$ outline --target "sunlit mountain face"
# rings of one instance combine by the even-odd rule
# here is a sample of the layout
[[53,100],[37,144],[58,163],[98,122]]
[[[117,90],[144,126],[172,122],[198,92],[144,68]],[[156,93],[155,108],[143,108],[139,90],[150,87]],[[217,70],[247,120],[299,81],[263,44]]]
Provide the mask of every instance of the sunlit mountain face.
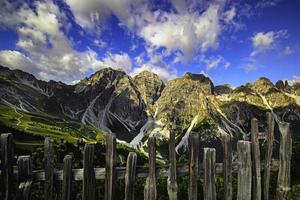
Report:
[[299,17],[300,2],[291,0],[270,0],[252,1],[230,0],[199,1],[189,0],[185,1],[175,0],[164,1],[132,0],[93,0],[79,1],[75,0],[33,1],[15,1],[3,0],[0,4],[0,65],[15,69],[20,69],[35,75],[38,79],[62,81],[69,84],[73,84],[101,69],[109,67],[122,70],[131,76],[146,70],[156,73],[165,82],[183,75],[187,72],[207,74],[216,84],[228,83],[234,87],[255,80],[259,77],[266,76],[274,82],[279,79],[294,82],[299,81],[299,48],[300,38]]

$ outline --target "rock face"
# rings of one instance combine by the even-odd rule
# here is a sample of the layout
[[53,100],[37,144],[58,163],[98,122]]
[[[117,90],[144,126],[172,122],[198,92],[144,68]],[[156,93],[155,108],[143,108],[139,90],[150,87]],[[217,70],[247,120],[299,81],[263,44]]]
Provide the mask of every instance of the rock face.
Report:
[[200,108],[204,108],[206,100],[205,99],[207,95],[213,95],[213,84],[209,78],[201,74],[196,74],[186,73],[183,77],[177,78],[168,82],[166,86],[156,104],[157,108],[157,114],[156,119],[160,121],[164,124],[168,124],[176,120],[176,125],[177,125],[183,128],[188,128],[189,124],[193,119],[199,112]]
[[147,117],[145,110],[146,106],[141,97],[141,95],[131,78],[122,71],[114,70],[110,68],[107,68],[97,72],[87,79],[84,80],[75,85],[74,93],[83,101],[83,112],[80,112],[80,108],[77,106],[70,106],[71,109],[78,113],[82,123],[90,124],[108,132],[115,133],[121,133],[117,135],[119,139],[126,140],[130,139],[135,136],[135,135],[146,121]]
[[162,92],[165,87],[165,86],[164,82],[160,79],[158,75],[148,71],[144,71],[133,77],[134,82],[136,85],[141,94],[142,98],[147,106],[147,107],[153,111],[153,107],[155,103],[159,98],[160,97]]
[[225,85],[221,85],[215,86],[214,90],[214,94],[218,95],[227,94],[231,93],[233,90],[230,85],[226,84]]

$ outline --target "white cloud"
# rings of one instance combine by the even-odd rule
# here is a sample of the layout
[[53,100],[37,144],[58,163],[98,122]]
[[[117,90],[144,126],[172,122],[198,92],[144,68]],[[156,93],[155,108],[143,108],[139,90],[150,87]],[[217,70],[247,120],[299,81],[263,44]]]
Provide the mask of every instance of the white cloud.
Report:
[[201,62],[205,64],[206,70],[209,70],[214,69],[220,66],[224,67],[226,70],[231,64],[231,63],[227,61],[223,57],[219,55],[220,56],[205,58],[207,57],[202,56],[200,59]]
[[233,7],[232,8],[228,10],[225,12],[224,13],[224,18],[225,16],[224,21],[227,23],[232,23],[233,20],[236,15],[236,9],[237,8]]
[[155,73],[165,82],[166,82],[177,77],[177,70],[170,65],[166,64],[164,60],[164,53],[158,53],[154,51],[151,50],[153,49],[148,49],[148,52],[143,52],[139,55],[135,57],[135,64],[139,67],[134,68],[130,73],[131,76],[134,76],[141,72],[145,70]]
[[101,40],[97,39],[95,41],[94,39],[94,44],[99,47],[102,48],[103,48],[107,47],[107,43]]
[[[67,26],[65,17],[59,9],[56,4],[50,1],[44,2],[36,2],[34,10],[25,4],[19,7],[13,4],[6,3],[5,7],[0,8],[2,12],[0,15],[4,18],[2,26],[15,28],[18,34],[19,39],[16,45],[20,51],[0,51],[2,64],[13,68],[17,68],[31,73],[43,80],[50,80],[50,79],[63,81],[69,83],[84,77],[86,72],[91,69],[95,71],[109,66],[117,68],[122,68],[127,71],[131,70],[132,65],[128,54],[114,54],[108,53],[106,58],[102,60],[99,59],[96,52],[90,49],[81,52],[74,49],[71,41],[62,30]],[[97,44],[102,46],[101,42],[94,41]]]
[[219,11],[220,7],[217,5],[211,5],[205,12],[200,15],[195,13],[191,14],[190,13],[186,14],[162,13],[156,21],[152,22],[141,28],[140,34],[153,48],[165,47],[169,53],[170,52],[178,50],[182,51],[186,59],[190,59],[194,56],[196,52],[204,52],[210,49],[215,49],[218,45],[218,37],[220,33],[219,15]]
[[276,40],[282,38],[286,38],[287,36],[287,31],[285,30],[281,30],[277,32],[272,31],[268,32],[259,32],[255,34],[252,38],[253,52],[252,50],[251,56],[255,56],[260,53],[264,52],[274,47]]
[[294,75],[296,76],[293,76],[291,80],[288,80],[289,85],[293,85],[297,83],[300,83],[300,76]]
[[96,30],[101,31],[104,27],[103,25],[106,19],[111,15],[115,15],[121,22],[121,23],[126,25],[127,27],[132,28],[138,23],[139,19],[136,15],[142,15],[143,19],[147,16],[144,16],[148,14],[144,12],[148,4],[146,0],[87,0],[83,1],[73,0],[66,0],[66,2],[69,6],[74,15],[76,22],[82,26],[82,27],[91,31]]
[[253,71],[257,71],[256,70],[263,67],[263,65],[261,65],[258,61],[258,60],[253,57],[249,57],[251,56],[244,58],[241,60],[242,65],[241,63],[241,66],[247,74],[248,73]]
[[117,54],[113,54],[109,53],[106,58],[103,59],[103,63],[105,66],[114,68],[118,69],[122,69],[128,72],[129,71],[130,71],[132,67],[132,63],[130,57],[125,53]]
[[258,2],[256,6],[258,8],[263,8],[276,6],[281,0],[261,0],[263,1]]
[[[67,0],[66,1],[74,15],[75,19],[79,25],[89,30],[96,30],[103,29],[105,25],[104,21],[108,16],[113,15],[119,19],[120,25],[126,27],[137,35],[143,38],[151,48],[158,49],[162,47],[166,49],[170,53],[179,50],[183,52],[182,59],[189,60],[198,52],[204,52],[210,49],[214,49],[218,47],[218,39],[221,32],[222,26],[220,18],[225,1],[217,1],[206,3],[193,0],[187,1],[182,1],[172,0],[171,3],[177,12],[173,12],[160,10],[155,10],[149,1],[141,0],[89,0],[85,1]],[[234,9],[228,14],[228,18],[233,18]]]
[[137,56],[134,58],[135,62],[136,65],[141,66],[143,64],[144,60],[142,55],[138,55],[140,56]]
[[35,69],[35,65],[30,58],[29,58],[25,56],[21,53],[19,51],[3,50],[4,51],[0,51],[0,65],[11,68],[12,69],[23,69],[27,71],[31,71]]
[[231,63],[229,62],[225,62],[224,67],[226,69],[230,67],[231,65]]
[[283,51],[282,54],[285,55],[291,55],[294,51],[290,46],[286,46]]

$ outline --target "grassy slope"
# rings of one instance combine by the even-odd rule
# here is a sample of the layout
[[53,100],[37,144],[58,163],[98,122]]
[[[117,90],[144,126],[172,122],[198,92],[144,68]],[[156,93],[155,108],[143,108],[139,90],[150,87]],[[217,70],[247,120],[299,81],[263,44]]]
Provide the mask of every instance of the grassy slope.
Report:
[[[32,136],[52,137],[59,140],[61,139],[70,142],[75,142],[81,139],[90,142],[94,142],[98,139],[102,139],[105,133],[93,127],[82,124],[82,123],[66,119],[59,118],[42,113],[30,113],[24,112],[20,110],[12,108],[0,102],[0,122],[4,125],[16,129]],[[17,141],[17,143],[30,143],[30,140],[24,140],[27,142],[21,141]],[[33,139],[32,144],[37,143]]]

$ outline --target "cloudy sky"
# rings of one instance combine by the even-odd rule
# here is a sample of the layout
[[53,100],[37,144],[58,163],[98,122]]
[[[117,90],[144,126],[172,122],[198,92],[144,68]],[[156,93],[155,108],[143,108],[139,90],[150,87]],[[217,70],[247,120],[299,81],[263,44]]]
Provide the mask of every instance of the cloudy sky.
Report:
[[100,69],[107,67],[122,69],[130,75],[134,75],[144,70],[152,71],[160,75],[162,79],[166,81],[182,75],[187,72],[203,73],[212,78],[215,84],[229,83],[235,86],[254,80],[262,76],[269,77],[273,82],[279,79],[300,80],[300,1],[292,0],[181,0],[167,0],[163,1],[153,0],[62,0],[32,1],[0,0],[0,64],[15,69],[21,69],[31,73],[40,79],[47,80],[51,79],[68,83],[74,83]]

